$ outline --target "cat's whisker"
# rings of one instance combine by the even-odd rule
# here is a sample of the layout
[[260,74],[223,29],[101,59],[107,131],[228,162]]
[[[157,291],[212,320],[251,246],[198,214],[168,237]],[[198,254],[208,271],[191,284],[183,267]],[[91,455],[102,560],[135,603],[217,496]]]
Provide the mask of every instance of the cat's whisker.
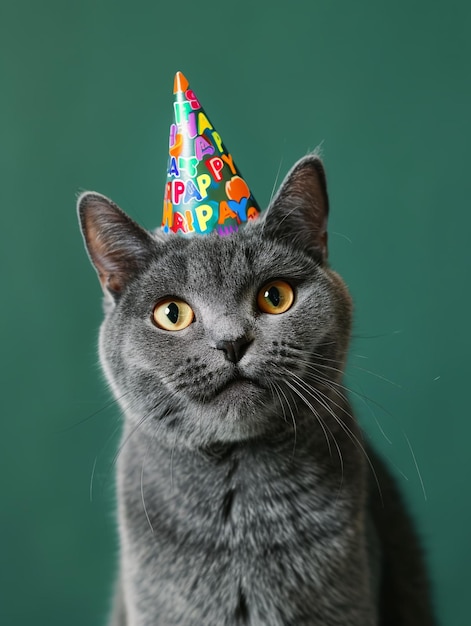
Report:
[[170,484],[171,492],[174,493],[174,468],[175,454],[177,447],[177,442],[179,438],[180,432],[181,427],[179,422],[177,421],[175,428],[174,436],[171,448],[170,459]]
[[[342,452],[334,435],[330,429],[326,426],[329,432],[336,447],[341,469],[341,478],[339,486],[339,489],[337,493],[337,499],[339,495],[343,484],[344,476],[344,464]],[[298,394],[302,399],[306,405],[306,400],[304,396]],[[315,413],[321,420],[321,415],[316,412]],[[298,380],[294,379],[293,382],[299,384]],[[307,405],[312,411],[312,408],[308,402]],[[287,372],[292,376],[294,372]],[[288,381],[283,381],[286,383]],[[304,390],[307,391],[307,389]],[[330,445],[329,448],[330,451]]]
[[155,430],[154,433],[150,440],[147,444],[144,456],[142,462],[141,466],[140,481],[140,489],[141,499],[145,515],[146,518],[152,533],[155,534],[154,528],[150,519],[147,508],[145,500],[144,491],[144,470],[145,464],[149,450],[154,440],[155,434]]
[[[340,447],[334,435],[326,424],[325,427],[329,432],[336,448],[338,457],[339,459],[341,476],[336,496],[337,501],[343,485],[344,477],[344,464],[342,452]],[[300,391],[289,385],[288,381],[283,381],[287,384],[296,392],[303,401],[311,410],[317,418],[322,428],[324,425],[320,415],[312,406],[306,399]],[[324,428],[323,429],[327,440],[329,451],[330,456],[332,456],[332,453],[330,445],[329,440],[325,431]]]
[[[314,381],[329,388],[342,399],[346,400],[346,395],[339,390],[343,390],[356,396],[364,405],[367,408],[380,432],[389,445],[393,443],[384,430],[371,405],[374,404],[386,414],[393,417],[391,413],[383,406],[368,396],[333,380],[324,378],[317,373],[309,375]],[[404,429],[400,427],[401,432],[408,445],[421,486],[426,500],[426,492],[422,477],[413,451]],[[394,464],[398,472],[407,480],[409,480],[402,470]],[[316,371],[316,366],[306,364],[307,368]]]
[[342,399],[347,401],[347,395],[342,392],[343,390],[348,394],[352,394],[360,400],[368,410],[385,440],[391,445],[392,442],[384,430],[371,405],[373,404],[383,411],[383,412],[392,417],[392,414],[382,405],[365,394],[358,391],[350,387],[331,379],[328,379],[320,375],[315,366],[307,364],[306,367],[316,373],[310,372],[308,375],[316,382],[328,387]]
[[[402,388],[400,384],[393,381],[384,376],[373,371],[355,364],[356,363],[350,363],[351,367],[357,370],[368,374],[399,388]],[[317,357],[324,361],[334,362],[338,363],[338,359],[332,359],[325,356],[317,352],[313,352],[312,354]],[[319,362],[319,366],[332,371],[336,371],[340,373],[344,373],[341,369],[335,368],[331,366],[320,363]],[[360,358],[361,358],[361,355],[352,355]]]
[[110,464],[109,471],[113,470],[121,454],[125,447],[128,442],[132,437],[147,420],[149,416],[148,415],[144,415],[137,424],[125,438],[121,442]]
[[89,421],[107,409],[114,405],[118,404],[129,392],[125,392],[119,396],[109,399],[105,404],[95,411],[84,418],[70,425],[60,429],[57,432],[60,434],[67,432],[76,428],[80,426]]
[[[305,359],[297,358],[296,361],[302,364],[303,368],[307,370],[312,371],[321,376],[318,368],[321,367],[334,371],[343,376],[343,371],[340,369],[334,368],[331,366],[326,366],[324,367],[316,361],[313,364],[313,360],[307,358]],[[337,381],[332,381],[335,382]]]
[[359,366],[352,363],[352,367],[360,371],[368,374],[384,382],[386,382],[402,390],[402,386],[398,383],[395,382],[380,374],[374,372],[370,370]]
[[[166,407],[166,410],[160,410],[158,405],[142,417],[126,436],[122,440],[109,466],[107,473],[107,477],[109,477],[125,447],[143,426],[147,422],[153,419],[156,414],[160,414],[160,420],[171,414],[171,410],[166,403],[162,402],[162,407]],[[113,437],[119,429],[119,425],[113,433]],[[127,408],[132,409],[131,405]]]
[[282,416],[284,421],[287,422],[285,409],[280,396],[273,382],[267,381],[268,387],[271,393],[274,402],[276,403],[275,395],[276,395],[278,399],[278,403],[280,406],[282,410],[283,416]]
[[132,438],[142,427],[148,420],[152,419],[152,416],[156,413],[156,409],[153,410],[146,413],[139,419],[136,425],[134,425],[130,432],[125,436],[121,442],[115,455],[114,456],[110,465],[110,471],[114,468],[116,464],[118,459],[125,447]]
[[[300,387],[304,386],[306,392],[316,399],[331,415],[351,439],[353,443],[358,446],[364,455],[372,471],[381,497],[381,487],[375,470],[367,452],[364,446],[348,426],[337,415],[329,403],[330,402],[353,421],[353,416],[341,405],[322,393],[320,389],[311,386],[304,380],[291,370],[286,371],[292,376]],[[343,385],[331,379],[327,379],[319,375],[318,367],[343,374],[342,370],[328,365],[314,364],[307,359],[297,358],[310,373],[309,375],[312,379],[331,390],[331,392],[338,396],[340,400],[346,403],[347,399],[346,395],[342,393],[341,388],[356,394],[366,403],[365,399],[361,398],[361,394],[347,388]],[[387,440],[389,440],[380,425],[370,406],[369,408],[377,424]],[[315,353],[315,355],[323,358],[321,354]]]
[[333,367],[332,365],[327,365],[316,361],[316,367],[318,367],[340,375],[343,376],[344,373],[343,370],[337,367]]
[[402,433],[405,439],[411,454],[417,473],[421,486],[425,501],[427,501],[427,496],[424,483],[419,467],[417,460],[410,441],[405,431],[401,428]]
[[325,437],[327,444],[330,456],[332,456],[332,450],[330,442],[327,431],[329,431],[332,438],[334,438],[329,428],[324,424],[322,419],[320,415],[306,397],[302,393],[300,390],[293,385],[287,380],[282,381],[296,394],[311,411],[320,425]]
[[383,501],[382,491],[376,471],[372,462],[363,444],[355,434],[335,412],[328,402],[332,402],[338,409],[354,422],[353,416],[343,407],[324,394],[319,390],[312,386],[295,375],[299,385],[304,387],[305,391],[309,393],[313,398],[317,399],[322,406],[327,410],[334,420],[344,431],[354,444],[358,446],[358,447],[364,455],[372,472],[381,500]]
[[270,196],[269,202],[268,204],[270,205],[272,201],[275,194],[275,192],[278,186],[278,182],[282,165],[283,161],[283,157],[281,157],[280,160],[278,168],[274,182]]
[[342,488],[344,480],[344,462],[342,452],[340,447],[335,437],[333,438],[335,443],[339,458],[341,469],[341,476],[339,485],[336,496],[336,501],[337,501],[340,495]]
[[290,413],[293,426],[294,437],[293,448],[293,459],[294,457],[296,448],[297,440],[297,428],[295,416],[291,406],[288,399],[281,386],[274,381],[273,383],[275,387],[275,389],[279,389],[279,391],[283,396],[287,404]]
[[92,470],[90,479],[89,492],[89,496],[90,502],[93,502],[93,484],[94,480],[95,472],[98,456],[95,456],[95,457]]
[[[105,442],[97,454],[95,458],[91,473],[90,482],[90,496],[92,496],[94,489],[94,485],[97,480],[97,476],[96,467],[98,463],[98,460],[112,441],[114,441],[117,434],[121,429],[121,425],[117,424],[113,429],[111,433],[107,438]],[[101,490],[104,491],[105,486],[108,479],[114,466],[111,464],[108,470],[105,475],[100,481]]]
[[[332,407],[325,401],[329,401],[337,407],[343,413],[349,418],[353,420],[353,416],[342,406],[336,403],[319,389],[315,388],[306,381],[293,372],[289,372],[295,382],[305,391],[314,398],[318,400],[321,399],[321,403],[328,412],[332,415],[333,411]],[[333,416],[337,417],[336,415]]]
[[347,391],[352,394],[361,401],[366,408],[373,419],[381,434],[388,444],[392,446],[392,441],[386,433],[371,404],[375,405],[387,414],[393,415],[388,411],[380,404],[371,398],[351,388],[346,388]]

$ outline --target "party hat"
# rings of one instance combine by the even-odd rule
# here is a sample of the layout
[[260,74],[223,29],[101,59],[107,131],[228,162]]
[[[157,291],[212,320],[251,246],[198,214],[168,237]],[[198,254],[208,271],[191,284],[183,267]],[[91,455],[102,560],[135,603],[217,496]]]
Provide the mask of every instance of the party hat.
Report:
[[246,222],[259,216],[260,209],[243,177],[235,164],[232,156],[225,146],[184,75],[177,71],[174,82],[174,120],[170,127],[167,179],[163,209],[162,230],[167,233],[171,231],[180,235],[208,234],[215,231],[223,237],[238,231]]

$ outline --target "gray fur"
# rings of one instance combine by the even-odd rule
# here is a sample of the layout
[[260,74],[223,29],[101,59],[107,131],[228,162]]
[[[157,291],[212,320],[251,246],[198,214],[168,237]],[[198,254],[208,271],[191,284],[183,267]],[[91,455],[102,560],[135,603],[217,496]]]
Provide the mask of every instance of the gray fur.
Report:
[[[231,238],[208,236],[189,239],[146,233],[102,195],[87,193],[78,200],[85,241],[109,302],[100,335],[101,364],[125,415],[122,450],[119,456],[117,480],[121,557],[120,578],[112,626],[422,626],[433,624],[424,569],[415,537],[389,474],[371,450],[366,449],[341,382],[350,333],[351,299],[340,277],[326,266],[328,198],[323,167],[314,154],[296,163],[267,212]],[[161,330],[151,322],[154,303],[169,295],[186,300],[195,311],[195,322],[178,333]],[[256,308],[256,292],[271,279],[284,279],[295,288],[294,306],[280,316],[261,313]],[[240,362],[230,362],[217,344],[242,338],[248,343]]]

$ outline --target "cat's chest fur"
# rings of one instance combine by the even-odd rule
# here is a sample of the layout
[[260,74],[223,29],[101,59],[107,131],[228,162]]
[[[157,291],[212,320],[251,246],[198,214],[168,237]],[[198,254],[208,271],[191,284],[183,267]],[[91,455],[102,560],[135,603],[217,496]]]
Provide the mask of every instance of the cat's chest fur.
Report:
[[[311,461],[309,446],[301,446],[296,455],[284,454],[290,443],[285,441],[281,450],[269,449],[263,444],[231,446],[206,453],[166,449],[143,442],[147,450],[139,450],[138,437],[124,453],[121,463],[126,464],[128,454],[144,459],[140,466],[132,462],[120,479],[121,503],[120,512],[123,542],[122,572],[132,572],[134,618],[130,615],[130,624],[148,625],[245,624],[271,626],[315,623],[313,614],[318,613],[324,624],[371,623],[370,581],[365,575],[367,559],[362,502],[349,489],[349,483],[363,480],[361,463],[347,475],[336,457],[321,453],[319,465]],[[356,597],[349,621],[332,613],[330,593],[325,590],[335,585],[338,593]]]

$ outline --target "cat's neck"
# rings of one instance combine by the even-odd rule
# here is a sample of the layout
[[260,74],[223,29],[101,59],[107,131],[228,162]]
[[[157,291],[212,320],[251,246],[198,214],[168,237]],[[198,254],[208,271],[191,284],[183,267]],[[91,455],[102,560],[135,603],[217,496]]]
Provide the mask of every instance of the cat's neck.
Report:
[[314,510],[341,492],[345,504],[351,484],[358,495],[358,487],[364,480],[365,456],[357,432],[352,423],[344,427],[339,427],[339,418],[328,420],[324,411],[322,427],[302,414],[296,416],[297,427],[287,423],[274,437],[239,442],[214,444],[203,449],[190,449],[180,446],[168,446],[137,431],[127,439],[120,458],[119,489],[125,507],[134,515],[141,510],[141,523],[152,528],[166,526],[184,533],[189,519],[194,523],[200,522],[210,533],[215,529],[230,528],[232,521],[244,537],[260,524],[266,525],[265,512],[273,509],[273,503],[287,498],[294,508]]

